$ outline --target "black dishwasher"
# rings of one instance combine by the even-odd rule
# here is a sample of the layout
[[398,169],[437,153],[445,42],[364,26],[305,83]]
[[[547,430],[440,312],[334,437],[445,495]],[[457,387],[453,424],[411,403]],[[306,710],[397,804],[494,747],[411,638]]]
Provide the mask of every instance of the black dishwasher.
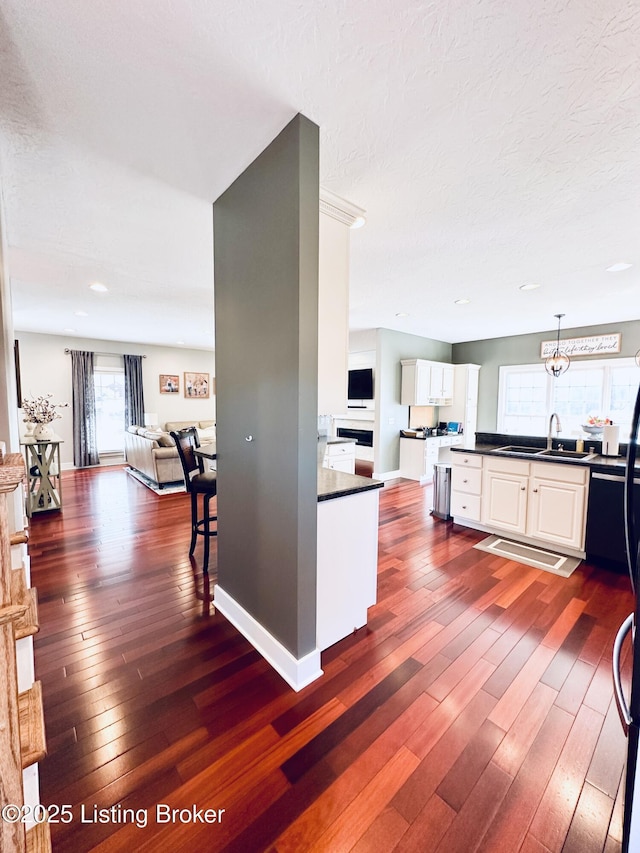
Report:
[[[624,521],[624,472],[614,473],[593,471],[591,475],[587,513],[586,546],[587,559],[592,562],[602,563],[617,571],[627,573]],[[640,477],[634,480],[636,529],[640,529]]]

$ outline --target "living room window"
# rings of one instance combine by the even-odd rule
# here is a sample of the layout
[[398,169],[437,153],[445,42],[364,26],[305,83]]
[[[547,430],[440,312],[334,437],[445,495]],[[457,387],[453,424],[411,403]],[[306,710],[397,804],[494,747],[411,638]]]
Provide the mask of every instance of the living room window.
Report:
[[96,427],[97,447],[99,455],[124,452],[125,393],[124,369],[104,368],[96,367],[94,371],[94,378],[96,402]]
[[569,370],[556,379],[548,375],[541,364],[504,366],[500,367],[497,431],[507,434],[545,436],[548,430],[549,417],[553,411],[559,414],[565,436],[583,434],[581,426],[590,414],[609,419],[620,426],[620,441],[626,441],[629,434],[639,375],[633,358],[601,359],[571,363]]

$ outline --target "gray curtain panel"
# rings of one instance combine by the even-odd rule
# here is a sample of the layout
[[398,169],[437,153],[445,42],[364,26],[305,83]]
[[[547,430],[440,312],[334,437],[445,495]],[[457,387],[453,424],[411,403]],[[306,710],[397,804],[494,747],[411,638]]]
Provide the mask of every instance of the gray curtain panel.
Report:
[[74,457],[74,464],[78,467],[85,467],[99,464],[96,436],[96,411],[94,377],[94,353],[86,351],[75,351],[71,350],[72,376],[73,445]]
[[124,361],[125,387],[125,429],[132,424],[144,425],[144,404],[142,370],[142,356],[125,354],[123,357]]

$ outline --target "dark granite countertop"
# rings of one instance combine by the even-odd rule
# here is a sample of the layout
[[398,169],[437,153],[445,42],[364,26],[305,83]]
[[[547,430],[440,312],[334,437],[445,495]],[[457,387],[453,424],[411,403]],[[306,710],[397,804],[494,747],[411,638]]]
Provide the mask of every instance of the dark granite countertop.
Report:
[[[584,440],[585,452],[594,447],[594,454],[582,459],[540,456],[524,453],[520,454],[512,452],[500,456],[503,458],[525,459],[531,461],[555,464],[560,463],[587,467],[595,471],[607,472],[623,476],[626,465],[626,445],[620,444],[620,455],[615,457],[608,457],[600,454],[601,446],[601,441]],[[541,437],[517,436],[511,436],[503,434],[496,434],[478,433],[474,448],[451,447],[451,451],[455,453],[466,453],[486,455],[491,454],[499,447],[508,446],[528,446],[537,447],[541,450],[546,449],[546,439]],[[557,448],[558,444],[562,444],[566,450],[575,450],[575,439],[553,439],[553,447]],[[636,465],[636,472],[640,470]]]
[[384,487],[384,483],[370,478],[318,466],[318,502],[346,496]]

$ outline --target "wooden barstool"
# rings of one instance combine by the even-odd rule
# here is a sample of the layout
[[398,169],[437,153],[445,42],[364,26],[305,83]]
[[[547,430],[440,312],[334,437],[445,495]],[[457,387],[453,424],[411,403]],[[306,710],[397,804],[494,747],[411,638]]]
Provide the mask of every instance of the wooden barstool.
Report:
[[[217,536],[217,529],[211,529],[211,522],[217,521],[217,515],[211,515],[209,507],[211,499],[217,495],[217,477],[215,471],[205,471],[203,460],[194,454],[194,449],[200,446],[196,427],[190,427],[185,429],[171,433],[177,448],[184,473],[186,488],[191,496],[191,514],[192,530],[189,556],[193,555],[198,535],[202,535],[204,539],[204,551],[203,572],[208,573],[209,550],[210,536]],[[203,506],[202,517],[199,517],[198,504],[198,494],[203,496]]]

